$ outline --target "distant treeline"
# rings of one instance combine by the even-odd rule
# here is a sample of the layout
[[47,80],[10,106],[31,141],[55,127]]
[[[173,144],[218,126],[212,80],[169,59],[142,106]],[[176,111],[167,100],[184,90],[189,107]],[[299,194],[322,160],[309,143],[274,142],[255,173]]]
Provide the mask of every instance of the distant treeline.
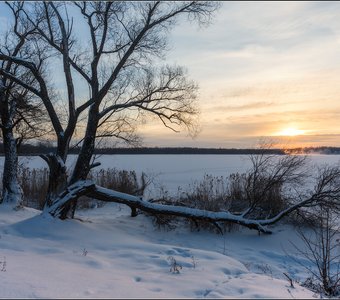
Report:
[[297,154],[330,154],[328,155],[340,154],[340,147],[334,147],[322,146],[320,147],[310,147],[294,148],[286,150],[286,153]]
[[[264,153],[269,154],[276,154],[280,155],[288,153],[301,154],[310,154],[314,153],[327,154],[340,154],[340,147],[318,147],[298,148],[294,148],[286,150],[278,149],[257,149],[251,148],[247,149],[231,148],[204,148],[182,147],[149,147],[127,148],[120,147],[118,148],[99,148],[95,150],[95,154],[131,154],[135,155],[140,154],[213,154],[235,154],[244,155]],[[19,155],[33,155],[46,154],[55,151],[55,147],[47,143],[39,143],[35,145],[25,143],[21,145],[19,149]],[[79,150],[79,147],[70,150],[70,154],[78,154]],[[4,154],[3,144],[0,142],[0,155]]]

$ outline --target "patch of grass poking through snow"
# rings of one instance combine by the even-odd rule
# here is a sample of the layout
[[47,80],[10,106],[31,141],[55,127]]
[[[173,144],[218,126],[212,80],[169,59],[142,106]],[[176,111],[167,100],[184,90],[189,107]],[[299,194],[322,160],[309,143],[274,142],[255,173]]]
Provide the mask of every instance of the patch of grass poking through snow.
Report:
[[78,251],[79,250],[73,250],[73,254],[78,255],[85,256],[83,257],[87,256],[88,252],[89,251],[85,248],[82,249]]
[[268,275],[272,278],[273,278],[273,272],[271,267],[266,263],[267,264],[261,263],[263,264],[257,264],[256,266],[261,272],[262,273]]
[[198,261],[192,254],[191,258],[193,267],[195,269],[198,263]]
[[179,274],[181,269],[182,269],[182,266],[181,265],[177,263],[176,259],[172,256],[170,256],[166,259],[169,261],[170,265],[170,272],[174,274]]
[[287,273],[283,272],[283,274],[289,282],[290,283],[290,287],[292,288],[296,288],[295,287],[293,283],[293,280]]
[[0,260],[0,271],[2,272],[6,272],[6,268],[7,264],[6,262],[6,258],[5,256],[1,262]]

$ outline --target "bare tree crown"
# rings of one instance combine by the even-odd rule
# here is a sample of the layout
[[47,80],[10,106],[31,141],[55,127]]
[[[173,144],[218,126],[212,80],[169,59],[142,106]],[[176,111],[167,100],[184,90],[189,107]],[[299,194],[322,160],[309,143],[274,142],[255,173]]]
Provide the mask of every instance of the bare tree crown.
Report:
[[[21,62],[18,57],[2,54],[1,59],[21,64],[33,72],[40,88],[25,86],[38,96],[44,98],[55,131],[58,138],[62,139],[61,134],[70,138],[74,134],[75,125],[79,120],[79,115],[92,106],[97,108],[96,118],[101,125],[99,131],[108,136],[110,126],[105,126],[105,122],[111,122],[124,116],[131,122],[141,116],[150,114],[157,116],[164,125],[176,131],[183,125],[190,129],[194,129],[194,121],[198,111],[195,92],[198,86],[193,82],[186,79],[186,74],[180,66],[155,66],[154,61],[155,57],[163,57],[167,49],[167,36],[170,29],[183,17],[201,24],[209,23],[212,15],[219,5],[213,2],[201,2],[197,1],[185,2],[170,1],[130,2],[65,2],[47,2],[26,3],[18,2],[7,4],[13,11],[16,28],[20,26],[35,32],[35,36],[45,42],[33,45],[38,49],[44,48],[55,61],[55,55],[61,58],[67,93],[68,121],[63,126],[51,102],[46,83],[38,70],[36,63],[29,66],[27,60]],[[84,86],[89,86],[89,99],[82,99],[75,94],[76,88],[75,81],[79,81],[81,77]],[[126,136],[112,132],[112,136]],[[19,7],[18,13],[14,13],[15,7]],[[135,127],[131,123],[130,130]]]

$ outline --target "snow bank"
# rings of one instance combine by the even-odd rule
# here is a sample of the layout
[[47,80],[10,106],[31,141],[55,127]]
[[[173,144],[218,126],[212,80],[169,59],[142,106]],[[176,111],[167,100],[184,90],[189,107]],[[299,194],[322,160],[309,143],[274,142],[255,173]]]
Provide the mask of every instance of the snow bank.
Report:
[[[102,208],[79,212],[80,220],[56,220],[40,215],[39,211],[26,208],[16,212],[5,206],[0,207],[0,284],[1,298],[184,298],[312,298],[313,293],[301,287],[290,288],[289,283],[283,279],[282,271],[298,273],[298,269],[290,265],[278,242],[292,235],[288,228],[271,236],[259,236],[252,231],[236,232],[222,236],[206,232],[191,232],[184,228],[169,232],[154,228],[149,219],[143,216],[131,218],[127,207],[116,204],[108,204]],[[179,273],[173,272],[174,259],[178,267]],[[263,266],[268,263],[267,269]]]

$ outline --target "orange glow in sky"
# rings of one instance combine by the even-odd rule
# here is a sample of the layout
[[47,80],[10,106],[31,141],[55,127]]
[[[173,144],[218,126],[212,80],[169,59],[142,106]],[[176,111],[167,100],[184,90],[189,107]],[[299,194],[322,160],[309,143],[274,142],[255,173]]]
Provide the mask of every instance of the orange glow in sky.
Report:
[[[142,138],[145,146],[176,147],[246,148],[256,146],[261,138],[274,138],[292,142],[296,147],[323,146],[333,146],[340,147],[340,12],[340,1],[221,1],[221,6],[209,26],[198,27],[189,22],[180,21],[169,34],[169,51],[164,59],[154,63],[182,65],[187,69],[189,78],[195,81],[198,85],[199,132],[195,139],[191,139],[184,130],[177,134],[162,125],[158,118],[145,119],[138,127],[138,132]],[[0,6],[0,30],[7,24],[5,11]],[[87,98],[87,88],[80,88]]]
[[190,75],[200,86],[199,104],[201,110],[200,121],[201,131],[196,139],[192,140],[185,135],[166,132],[158,126],[149,123],[145,130],[146,141],[151,145],[178,145],[200,147],[232,147],[239,148],[256,146],[260,138],[273,138],[287,140],[298,147],[319,146],[340,146],[340,24],[339,20],[340,2],[320,1],[264,2],[239,2],[225,2],[209,27],[198,30],[192,26],[184,24],[175,29],[173,35],[174,47],[168,58],[178,64],[187,66]]
[[298,129],[291,127],[287,128],[286,128],[280,131],[276,134],[274,135],[281,136],[296,136],[305,134],[306,131],[304,130]]

